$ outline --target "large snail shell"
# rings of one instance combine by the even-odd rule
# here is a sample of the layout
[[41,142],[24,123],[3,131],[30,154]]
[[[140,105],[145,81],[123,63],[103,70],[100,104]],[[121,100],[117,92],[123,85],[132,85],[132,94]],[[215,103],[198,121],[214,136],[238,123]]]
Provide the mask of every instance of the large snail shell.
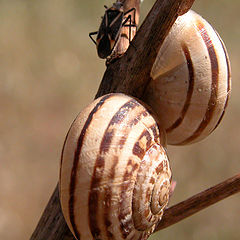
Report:
[[182,145],[196,142],[208,136],[217,126],[222,118],[226,108],[231,88],[230,64],[224,43],[216,32],[209,23],[193,11],[189,12],[178,18],[164,42],[159,52],[151,72],[152,79],[144,97],[144,101],[152,107],[158,116],[161,127],[167,131],[167,144]]
[[128,239],[137,240],[146,239],[153,230],[157,221],[161,219],[164,209],[168,202],[171,177],[171,173],[166,153],[161,141],[162,136],[154,119],[145,108],[137,100],[122,94],[108,94],[96,100],[82,111],[74,121],[66,138],[62,155],[60,175],[60,199],[64,216],[69,227],[77,239],[85,240],[98,239],[104,240],[109,239]]

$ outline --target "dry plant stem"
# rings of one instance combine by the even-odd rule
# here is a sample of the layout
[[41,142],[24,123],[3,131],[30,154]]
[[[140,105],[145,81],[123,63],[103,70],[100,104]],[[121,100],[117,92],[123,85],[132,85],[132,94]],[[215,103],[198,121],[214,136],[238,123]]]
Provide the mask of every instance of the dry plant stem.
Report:
[[216,185],[206,190],[195,195],[190,198],[175,205],[165,210],[162,220],[159,223],[155,231],[159,231],[160,230],[176,223],[186,218],[215,203],[236,193],[240,192],[240,173],[235,176],[228,179],[223,182]]
[[[144,89],[147,85],[149,80],[149,74],[156,55],[176,18],[181,12],[189,10],[195,0],[157,0],[151,11],[141,27],[139,32],[128,49],[127,53],[123,57],[111,64],[110,64],[105,73],[97,94],[96,97],[103,95],[110,92],[122,92],[139,98],[143,95]],[[67,240],[74,239],[69,230],[65,222],[61,211],[58,193],[58,187],[56,187],[54,192],[30,240],[60,240]]]
[[47,205],[37,226],[30,239],[33,240],[65,240],[75,240],[75,239],[69,229],[62,214],[59,198],[58,183]]

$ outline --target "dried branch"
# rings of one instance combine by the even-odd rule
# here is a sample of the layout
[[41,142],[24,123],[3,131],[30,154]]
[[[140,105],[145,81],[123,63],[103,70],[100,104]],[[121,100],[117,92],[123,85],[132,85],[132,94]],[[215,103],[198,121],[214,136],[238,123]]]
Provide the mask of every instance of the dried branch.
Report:
[[47,205],[37,226],[30,239],[33,240],[65,240],[75,240],[75,239],[69,229],[62,214],[59,198],[58,183]]
[[206,190],[195,195],[190,198],[175,205],[165,210],[162,220],[159,223],[155,230],[156,231],[160,230],[176,223],[198,212],[203,209],[208,207],[236,193],[240,192],[240,173],[235,176],[228,179]]

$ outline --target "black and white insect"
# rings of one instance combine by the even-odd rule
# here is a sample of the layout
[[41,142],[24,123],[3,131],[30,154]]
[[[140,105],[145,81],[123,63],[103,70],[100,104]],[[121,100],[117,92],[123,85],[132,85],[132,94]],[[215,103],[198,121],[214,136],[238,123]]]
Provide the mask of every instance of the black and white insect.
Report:
[[[98,31],[93,32],[89,33],[89,36],[94,43],[96,44],[98,56],[103,59],[106,58],[111,55],[115,46],[119,39],[120,33],[122,27],[136,27],[135,19],[135,15],[136,9],[134,8],[131,9],[125,12],[124,13],[123,7],[123,3],[121,2],[115,2],[117,3],[113,3],[113,6],[109,8],[108,7],[104,5],[106,9],[104,16],[102,17],[102,21]],[[132,19],[132,15],[129,15],[129,16],[125,18],[125,17],[128,13],[133,12],[133,22]],[[131,28],[129,31],[129,42],[131,38]],[[92,35],[97,35],[96,40],[93,39]]]

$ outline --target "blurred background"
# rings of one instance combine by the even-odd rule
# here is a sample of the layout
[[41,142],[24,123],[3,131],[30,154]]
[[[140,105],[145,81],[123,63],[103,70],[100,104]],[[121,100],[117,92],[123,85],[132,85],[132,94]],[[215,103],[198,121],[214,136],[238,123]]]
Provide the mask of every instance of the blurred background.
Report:
[[[105,69],[105,61],[98,58],[95,47],[87,34],[98,29],[104,10],[103,5],[111,5],[113,1],[47,0],[36,1],[28,0],[0,0],[0,181],[0,240],[21,239],[29,239],[58,181],[59,162],[61,150],[65,136],[71,123],[79,111],[93,99],[97,90]],[[193,8],[211,23],[217,30],[224,41],[228,50],[232,66],[233,89],[227,112],[221,124],[214,133],[205,140],[199,143],[184,147],[169,147],[168,151],[171,162],[174,178],[177,182],[177,186],[171,201],[171,205],[224,180],[239,172],[240,134],[239,122],[240,118],[240,99],[239,95],[240,87],[239,59],[240,53],[240,18],[239,14],[240,4],[239,0],[196,0]],[[240,233],[240,194],[237,194],[177,224],[154,235],[151,239],[180,239],[195,240],[206,239],[217,240],[225,239],[238,240]],[[141,8],[141,19],[142,21],[155,1],[145,0]]]

